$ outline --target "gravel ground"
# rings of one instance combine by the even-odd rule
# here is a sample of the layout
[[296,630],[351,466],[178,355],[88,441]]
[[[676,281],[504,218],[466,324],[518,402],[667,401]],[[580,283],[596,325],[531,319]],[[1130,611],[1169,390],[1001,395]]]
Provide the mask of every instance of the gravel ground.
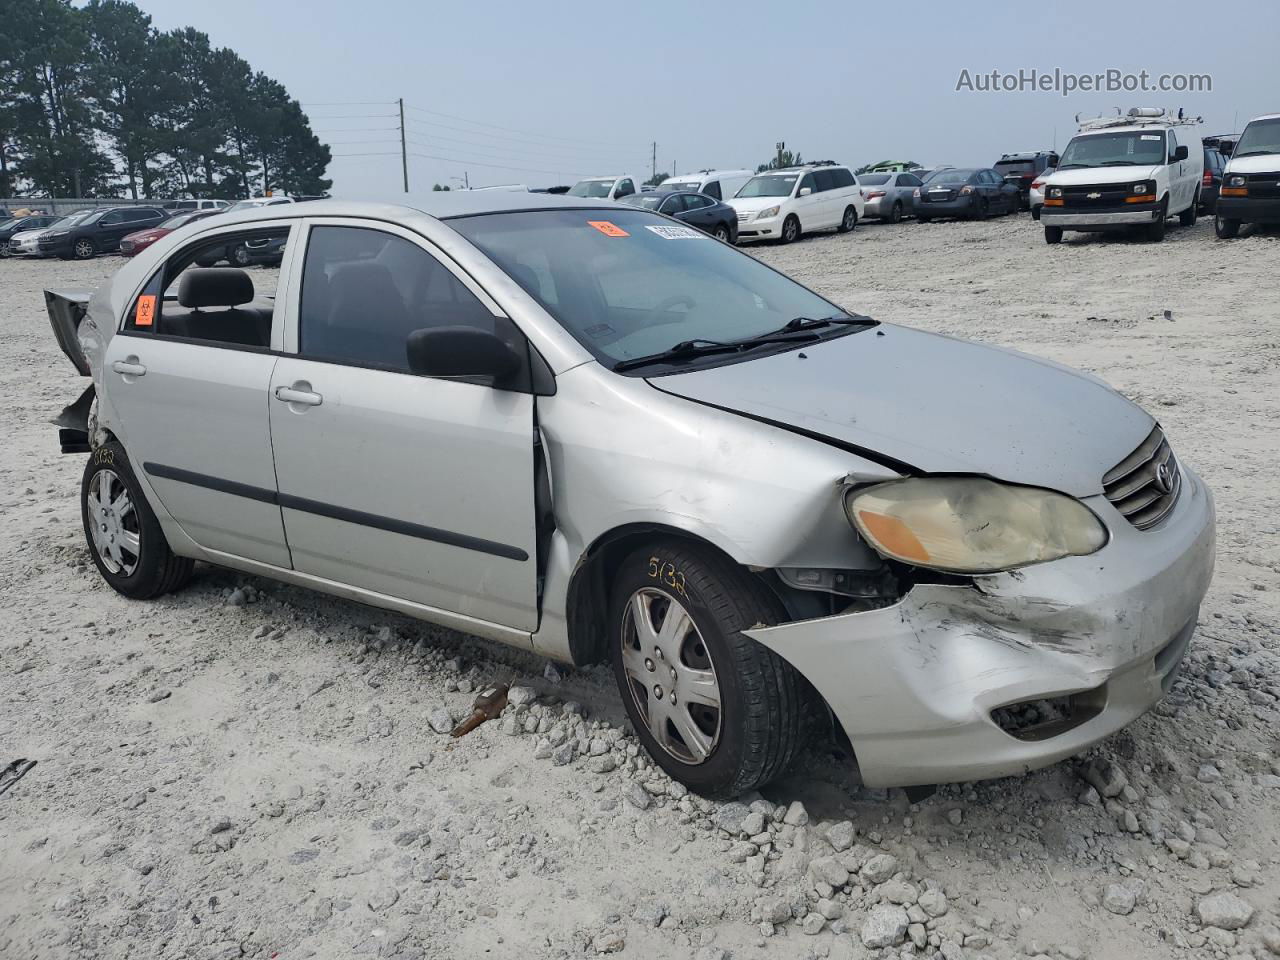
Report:
[[[1023,778],[944,787],[925,803],[859,786],[838,746],[818,743],[789,779],[739,803],[714,804],[686,794],[648,763],[627,729],[606,671],[558,672],[525,655],[353,604],[203,566],[187,591],[149,603],[126,602],[103,585],[85,553],[77,503],[82,457],[59,455],[50,418],[83,387],[51,338],[40,292],[45,286],[88,287],[110,274],[120,262],[0,262],[0,386],[8,454],[0,463],[5,536],[0,542],[0,765],[21,756],[40,763],[0,799],[0,958],[575,957],[600,954],[716,960],[773,957],[1113,960],[1263,956],[1280,951],[1280,860],[1277,630],[1280,625],[1280,431],[1280,238],[1271,233],[1216,243],[1209,223],[1172,231],[1162,246],[1091,236],[1049,248],[1027,215],[988,222],[878,225],[755,252],[852,309],[950,335],[1001,343],[1094,371],[1159,416],[1176,450],[1217,492],[1220,564],[1183,677],[1156,711],[1086,755]],[[476,688],[493,680],[518,684],[505,715],[457,742],[437,732],[467,713]]]

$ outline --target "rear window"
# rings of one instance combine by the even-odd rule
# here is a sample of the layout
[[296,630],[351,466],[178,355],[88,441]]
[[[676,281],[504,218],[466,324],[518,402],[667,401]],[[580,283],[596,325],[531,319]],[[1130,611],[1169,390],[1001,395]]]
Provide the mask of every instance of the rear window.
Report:
[[864,185],[869,185],[873,186],[886,184],[890,178],[890,174],[865,174],[860,176],[860,182]]
[[995,170],[1003,176],[1014,175],[1033,175],[1036,171],[1036,164],[1034,160],[1002,160],[995,164]]

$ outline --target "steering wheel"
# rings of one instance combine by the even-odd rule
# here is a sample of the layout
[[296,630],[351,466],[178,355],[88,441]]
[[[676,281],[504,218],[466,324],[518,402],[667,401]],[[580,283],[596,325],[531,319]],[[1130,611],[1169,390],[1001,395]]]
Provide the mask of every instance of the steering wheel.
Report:
[[[692,309],[696,304],[695,300],[689,295],[681,294],[667,297],[653,307],[646,319],[645,327],[657,326],[683,322],[688,314],[671,315],[669,312],[673,307],[682,306]],[[667,315],[668,319],[658,319],[660,315]]]

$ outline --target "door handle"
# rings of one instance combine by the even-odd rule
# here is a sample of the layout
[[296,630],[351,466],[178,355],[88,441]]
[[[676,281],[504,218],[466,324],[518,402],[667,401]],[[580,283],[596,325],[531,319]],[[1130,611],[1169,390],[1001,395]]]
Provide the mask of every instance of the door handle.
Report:
[[146,374],[147,369],[139,360],[136,356],[131,356],[124,360],[120,360],[112,362],[112,367],[113,371],[123,376],[141,377]]
[[321,395],[310,390],[310,384],[303,382],[299,382],[290,387],[281,386],[276,388],[274,394],[277,400],[288,403],[309,406],[320,406],[324,400]]

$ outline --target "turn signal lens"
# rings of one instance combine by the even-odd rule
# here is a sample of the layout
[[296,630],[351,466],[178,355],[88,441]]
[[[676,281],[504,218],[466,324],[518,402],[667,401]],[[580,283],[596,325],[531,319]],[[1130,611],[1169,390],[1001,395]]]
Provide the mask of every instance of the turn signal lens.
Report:
[[1153,203],[1157,200],[1154,194],[1131,196],[1125,198],[1127,203]]
[[975,574],[995,572],[1071,556],[1084,556],[1099,550],[1109,539],[1105,527],[1089,508],[1072,497],[1038,488],[1010,485],[979,477],[924,477],[895,481],[846,492],[844,506],[851,523],[873,548],[890,559],[946,572]]

